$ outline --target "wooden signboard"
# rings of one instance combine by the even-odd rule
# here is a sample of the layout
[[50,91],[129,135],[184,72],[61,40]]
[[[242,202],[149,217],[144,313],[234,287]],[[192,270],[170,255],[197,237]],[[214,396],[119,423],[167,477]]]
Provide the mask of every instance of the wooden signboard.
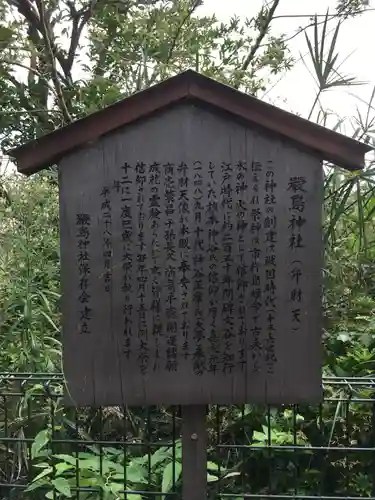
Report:
[[316,126],[192,72],[185,74],[85,119],[15,152],[22,172],[31,173],[57,160],[60,173],[61,263],[64,371],[72,401],[80,406],[176,404],[195,405],[259,402],[270,403],[315,402],[321,400],[321,300],[323,172],[320,159],[326,158],[356,169],[368,147]]
[[112,405],[122,403],[133,405],[168,404],[246,403],[250,401],[299,402],[319,399],[321,394],[321,244],[322,170],[320,161],[293,146],[198,107],[181,105],[134,125],[64,159],[61,164],[60,189],[61,252],[63,295],[64,369],[73,399],[80,404]]

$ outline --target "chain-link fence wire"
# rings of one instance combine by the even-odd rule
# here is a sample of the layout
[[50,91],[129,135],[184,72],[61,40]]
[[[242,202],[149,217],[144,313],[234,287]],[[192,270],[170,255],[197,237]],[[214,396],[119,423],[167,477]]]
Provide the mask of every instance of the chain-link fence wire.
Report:
[[[130,408],[126,407],[88,408],[75,409],[64,407],[62,374],[0,374],[0,499],[56,499],[65,498],[105,500],[126,499],[131,500],[181,498],[181,413],[179,407]],[[208,498],[275,498],[336,499],[375,498],[375,379],[351,378],[324,378],[324,403],[317,407],[305,407],[215,406],[209,408],[207,416],[208,440],[208,460],[207,464]]]

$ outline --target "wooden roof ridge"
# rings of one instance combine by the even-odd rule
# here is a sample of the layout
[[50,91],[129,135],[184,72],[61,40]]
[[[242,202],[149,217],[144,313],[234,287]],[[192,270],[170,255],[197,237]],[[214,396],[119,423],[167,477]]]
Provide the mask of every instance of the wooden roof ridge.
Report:
[[350,138],[260,100],[192,70],[188,70],[136,93],[109,106],[86,116],[39,138],[13,149],[7,153],[16,160],[19,172],[29,175],[55,164],[60,159],[74,150],[94,141],[106,134],[175,103],[190,100],[216,107],[252,124],[258,125],[313,150],[324,159],[349,170],[356,170],[364,167],[364,155],[373,148],[368,145]]

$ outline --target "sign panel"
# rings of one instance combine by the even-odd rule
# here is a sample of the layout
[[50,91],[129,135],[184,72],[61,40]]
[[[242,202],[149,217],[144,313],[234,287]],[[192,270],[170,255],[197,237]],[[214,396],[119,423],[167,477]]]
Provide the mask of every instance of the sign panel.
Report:
[[114,405],[239,403],[258,402],[279,403],[317,401],[321,396],[321,253],[322,168],[319,160],[289,144],[202,109],[189,106],[179,106],[103,139],[96,144],[63,160],[60,171],[64,370],[72,400],[79,405]]

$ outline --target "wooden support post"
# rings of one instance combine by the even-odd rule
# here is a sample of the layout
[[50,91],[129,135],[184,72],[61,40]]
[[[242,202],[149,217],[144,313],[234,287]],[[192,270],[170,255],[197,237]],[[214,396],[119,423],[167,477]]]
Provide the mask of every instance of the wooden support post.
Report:
[[207,407],[204,405],[186,405],[182,407],[182,500],[206,500],[207,490],[207,437],[206,414]]

